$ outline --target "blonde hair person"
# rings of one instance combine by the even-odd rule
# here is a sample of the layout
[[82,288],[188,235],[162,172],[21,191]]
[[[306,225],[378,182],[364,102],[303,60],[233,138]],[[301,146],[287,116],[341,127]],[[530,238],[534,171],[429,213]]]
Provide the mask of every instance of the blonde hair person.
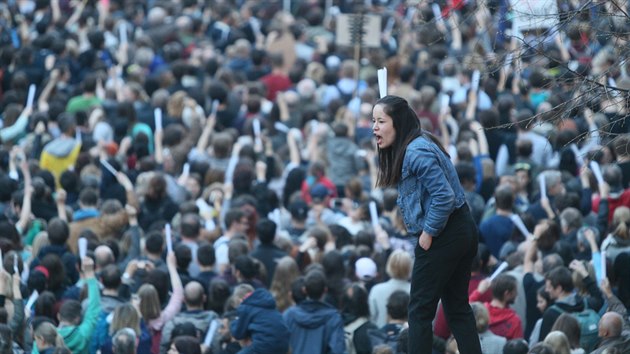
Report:
[[472,302],[471,306],[476,323],[476,326],[480,341],[482,353],[487,354],[500,353],[507,342],[506,338],[496,335],[489,330],[489,313],[485,305],[479,302]]
[[136,336],[139,336],[141,332],[140,329],[140,316],[138,312],[134,306],[130,303],[126,303],[118,306],[114,311],[112,321],[110,325],[109,332],[110,336],[114,335],[118,330],[125,328],[132,328],[135,332]]
[[48,233],[44,231],[40,231],[35,237],[32,244],[31,258],[34,259],[39,255],[40,250],[46,246],[50,246],[50,242],[48,237]]
[[284,312],[287,308],[293,305],[293,301],[290,293],[291,289],[291,285],[300,274],[298,266],[295,260],[289,256],[285,256],[278,261],[271,286],[270,291],[275,299],[276,300],[277,308],[280,312]]
[[49,348],[56,347],[65,347],[64,341],[57,331],[56,327],[52,324],[48,322],[42,322],[35,330],[33,336],[36,345],[39,352],[43,352],[45,350]]
[[148,327],[154,332],[161,332],[164,324],[172,319],[176,314],[180,312],[181,306],[183,302],[183,286],[180,278],[177,272],[175,254],[171,251],[167,256],[167,266],[170,277],[172,292],[170,299],[166,307],[162,310],[157,290],[153,285],[147,284],[142,285],[138,291],[139,303],[139,310]]
[[571,347],[569,341],[567,337],[563,332],[557,331],[552,331],[545,337],[544,343],[550,345],[553,349],[555,354],[571,354]]
[[387,323],[387,311],[386,306],[390,295],[397,290],[402,290],[409,294],[411,286],[409,280],[411,274],[412,262],[411,256],[408,252],[401,250],[394,250],[387,260],[386,271],[390,278],[388,281],[373,286],[370,291],[368,300],[370,309],[371,320],[379,329]]
[[572,315],[568,313],[562,313],[555,322],[551,330],[554,331],[560,331],[566,335],[570,345],[572,354],[585,354],[585,350],[580,347],[580,343],[581,331],[579,323],[577,319]]
[[[613,230],[604,240],[601,245],[601,251],[606,251],[606,255],[614,264],[615,258],[621,253],[630,251],[630,226],[630,209],[625,206],[620,206],[615,209],[612,220],[611,229]],[[600,207],[599,215],[601,218],[602,211],[606,211],[608,209]]]

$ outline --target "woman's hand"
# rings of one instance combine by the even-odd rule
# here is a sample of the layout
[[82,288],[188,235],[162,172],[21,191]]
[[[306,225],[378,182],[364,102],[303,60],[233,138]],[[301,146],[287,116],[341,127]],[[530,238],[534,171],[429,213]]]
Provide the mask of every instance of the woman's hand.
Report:
[[421,236],[419,238],[419,245],[426,251],[428,251],[430,248],[432,244],[432,236],[425,232],[422,232]]

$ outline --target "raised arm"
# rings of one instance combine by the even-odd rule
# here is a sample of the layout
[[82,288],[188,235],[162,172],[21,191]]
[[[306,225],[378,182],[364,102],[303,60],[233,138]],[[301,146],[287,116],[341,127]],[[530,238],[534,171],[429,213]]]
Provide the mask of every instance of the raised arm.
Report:
[[160,316],[161,325],[169,321],[180,311],[183,299],[183,286],[177,270],[175,254],[171,252],[167,254],[167,266],[170,278],[171,285],[173,292],[169,301],[166,307],[162,312]]
[[33,111],[33,108],[26,106],[22,111],[17,120],[10,126],[0,129],[0,138],[3,143],[11,141],[15,139],[24,132],[28,124],[29,118]]
[[58,216],[61,220],[68,222],[68,217],[66,211],[66,200],[67,194],[65,190],[60,188],[56,191],[55,202],[57,210]]
[[82,260],[82,268],[84,276],[86,280],[88,291],[88,306],[82,321],[78,329],[84,338],[90,338],[96,326],[100,310],[100,291],[98,282],[95,277],[94,268],[94,261],[89,257],[84,257]]
[[31,176],[27,161],[26,162],[24,158],[20,163],[20,167],[22,171],[24,182],[24,195],[23,199],[20,213],[20,217],[16,225],[21,234],[23,232],[27,229],[32,213],[32,208],[31,199],[33,191],[33,188],[31,184]]
[[53,69],[50,74],[49,79],[47,83],[41,93],[37,101],[37,107],[40,112],[47,112],[49,108],[49,104],[48,104],[50,96],[57,83],[60,73],[60,69]]
[[216,114],[212,114],[208,116],[202,133],[197,143],[196,148],[199,154],[204,154],[213,131],[216,124]]

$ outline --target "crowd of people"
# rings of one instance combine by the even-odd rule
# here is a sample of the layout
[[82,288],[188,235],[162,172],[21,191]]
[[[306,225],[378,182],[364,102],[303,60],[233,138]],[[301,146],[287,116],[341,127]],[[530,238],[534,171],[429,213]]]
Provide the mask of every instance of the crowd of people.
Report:
[[[558,22],[551,28],[520,28],[514,1],[322,0],[285,1],[269,0],[11,0],[0,3],[0,293],[0,353],[339,353],[407,353],[410,277],[419,237],[403,221],[398,188],[376,188],[378,151],[374,141],[372,109],[378,97],[377,69],[387,67],[387,92],[405,99],[426,131],[434,134],[448,151],[479,229],[479,247],[472,264],[469,295],[483,354],[629,353],[630,349],[630,139],[626,122],[630,112],[630,34],[629,1],[557,0]],[[380,46],[360,48],[338,44],[341,15],[361,12],[381,17]],[[452,336],[441,304],[433,322],[433,353],[467,353]]]

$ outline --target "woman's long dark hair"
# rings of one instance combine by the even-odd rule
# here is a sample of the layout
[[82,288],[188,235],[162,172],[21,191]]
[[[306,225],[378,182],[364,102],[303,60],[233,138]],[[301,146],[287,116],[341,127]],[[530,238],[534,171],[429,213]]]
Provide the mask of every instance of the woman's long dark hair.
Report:
[[419,120],[416,114],[405,99],[397,96],[388,95],[378,100],[375,105],[382,105],[384,113],[391,117],[393,121],[393,126],[396,133],[395,139],[392,145],[384,149],[378,149],[379,169],[376,185],[380,187],[395,187],[401,178],[402,168],[406,148],[411,141],[424,134],[432,141],[448,156],[447,152],[437,138],[428,132],[422,131]]

